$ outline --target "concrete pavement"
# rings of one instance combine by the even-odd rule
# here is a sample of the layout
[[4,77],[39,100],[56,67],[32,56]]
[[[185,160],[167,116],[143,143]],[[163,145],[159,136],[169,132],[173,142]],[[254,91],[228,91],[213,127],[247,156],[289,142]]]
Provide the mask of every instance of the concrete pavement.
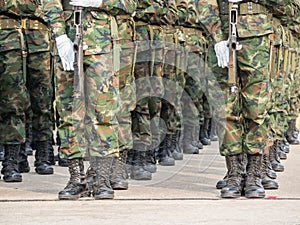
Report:
[[[154,174],[152,181],[136,181],[130,180],[130,188],[126,191],[116,191],[114,200],[95,201],[91,198],[84,198],[77,201],[58,201],[57,194],[64,187],[68,179],[67,168],[54,166],[55,175],[37,175],[32,166],[29,173],[23,175],[23,183],[6,183],[0,179],[0,224],[57,224],[61,225],[70,224],[120,224],[124,225],[131,224],[179,224],[261,224],[294,224],[300,224],[300,169],[299,165],[300,159],[300,146],[292,146],[287,160],[281,160],[285,167],[285,171],[277,174],[280,186],[278,190],[266,191],[266,199],[248,199],[244,198],[234,199],[220,199],[219,190],[215,189],[215,184],[226,173],[224,158],[219,156],[217,149],[217,143],[213,142],[211,146],[206,147],[197,155],[184,155],[184,161],[176,161],[176,165],[172,167],[166,167],[158,166],[158,172]],[[33,157],[30,155],[30,164],[33,166]]]

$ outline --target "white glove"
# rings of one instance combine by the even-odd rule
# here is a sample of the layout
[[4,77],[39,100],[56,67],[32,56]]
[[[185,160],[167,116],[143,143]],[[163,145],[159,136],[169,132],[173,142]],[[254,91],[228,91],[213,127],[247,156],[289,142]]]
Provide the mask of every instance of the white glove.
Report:
[[68,38],[66,34],[60,36],[55,38],[56,43],[58,51],[58,53],[62,62],[63,68],[66,71],[74,70],[74,65],[73,67],[74,61],[74,52],[73,45],[72,41]]
[[229,58],[229,53],[228,40],[224,41],[221,41],[215,44],[214,48],[218,61],[218,66],[224,68],[228,66]]
[[75,6],[87,7],[91,7],[100,8],[100,7],[102,4],[102,0],[70,0],[70,5]]

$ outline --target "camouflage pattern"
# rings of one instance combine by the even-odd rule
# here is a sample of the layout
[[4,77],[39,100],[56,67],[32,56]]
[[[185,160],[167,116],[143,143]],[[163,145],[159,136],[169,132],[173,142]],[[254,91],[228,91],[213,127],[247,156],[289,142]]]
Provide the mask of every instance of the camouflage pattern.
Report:
[[[1,102],[0,107],[0,122],[1,130],[0,135],[1,139],[1,144],[19,144],[25,142],[25,112],[29,105],[29,96],[26,87],[26,83],[22,73],[22,58],[19,52],[20,52],[18,48],[14,49],[14,47],[10,46],[2,45],[0,49],[0,70],[1,72],[0,81],[1,82],[0,89]],[[0,37],[1,43],[5,43],[6,37],[6,32],[11,34],[10,38],[14,39],[12,38],[15,36],[14,40],[18,40],[18,33],[10,30],[8,31],[1,30]]]
[[[62,152],[67,155],[70,159],[83,157],[87,148],[91,155],[101,157],[114,154],[118,154],[119,149],[118,136],[119,130],[116,115],[120,109],[119,86],[119,71],[115,71],[113,62],[118,56],[113,56],[113,49],[117,44],[114,40],[113,33],[118,32],[115,15],[132,14],[135,8],[135,1],[106,1],[101,9],[84,11],[84,19],[83,23],[84,31],[83,39],[84,45],[88,47],[84,52],[85,84],[85,101],[81,101],[73,97],[73,73],[66,72],[60,70],[57,82],[57,99],[59,103],[59,111],[61,118],[59,131],[62,141]],[[72,18],[72,12],[66,10],[64,19],[66,20],[65,30],[72,41],[74,38],[74,32]],[[58,32],[64,26],[58,23],[53,25]],[[64,6],[69,4],[63,1]],[[129,77],[128,82],[132,82]]]
[[120,65],[119,76],[119,90],[120,94],[121,104],[120,110],[117,115],[117,119],[119,124],[119,147],[120,151],[127,149],[128,150],[133,148],[133,142],[131,128],[132,126],[131,113],[134,109],[136,104],[136,88],[134,74],[134,68],[136,53],[136,48],[134,43],[135,39],[135,22],[132,17],[129,15],[125,17],[116,17],[121,45]]
[[284,79],[282,71],[283,63],[283,55],[282,36],[282,32],[280,20],[276,18],[273,18],[274,35],[270,37],[271,53],[270,58],[271,67],[270,76],[270,85],[272,93],[271,98],[272,105],[269,111],[271,132],[270,135],[275,140],[280,140],[284,137],[285,125],[285,118],[287,114],[287,103],[284,98],[285,88]]
[[[2,68],[7,68],[3,74],[9,73],[9,76],[1,76],[3,80],[2,84],[8,83],[3,88],[2,94],[7,93],[3,99],[10,97],[7,99],[16,99],[17,96],[18,101],[11,100],[14,110],[9,112],[8,118],[3,112],[3,117],[6,117],[4,123],[10,123],[4,127],[10,127],[9,129],[5,129],[9,134],[3,131],[1,135],[3,135],[2,140],[8,144],[18,144],[24,142],[24,122],[30,122],[32,118],[33,141],[47,141],[50,139],[52,130],[50,117],[51,107],[52,85],[52,80],[50,72],[50,38],[48,29],[45,23],[48,22],[43,16],[43,8],[34,1],[6,1],[0,10],[5,12],[5,16],[0,14],[2,43],[1,52],[7,56],[0,61],[4,63]],[[23,17],[23,29],[21,30],[21,21],[14,18]],[[9,77],[15,73],[13,87]],[[27,53],[22,60],[20,49]],[[26,72],[22,66],[26,62]],[[9,109],[2,111],[7,112],[13,108],[5,107]],[[30,96],[31,106],[28,101],[28,96]],[[31,107],[32,115],[30,111],[29,107]],[[18,120],[17,125],[14,121]],[[6,91],[10,89],[9,94]],[[27,115],[24,115],[25,110]]]
[[[238,87],[238,93],[234,94],[229,94],[229,87],[226,88],[227,103],[226,112],[227,112],[225,128],[225,135],[220,147],[220,154],[224,156],[238,154],[245,152],[248,154],[262,154],[267,146],[267,140],[269,136],[269,118],[267,112],[269,108],[268,103],[270,99],[269,74],[269,42],[268,35],[273,33],[272,24],[268,15],[263,13],[255,14],[250,14],[246,13],[238,16],[237,23],[238,41],[243,46],[241,50],[237,51],[238,73],[237,81]],[[223,15],[223,21],[227,22],[225,18]],[[226,16],[226,11],[221,12]],[[222,29],[226,32],[227,27]],[[225,81],[220,83],[227,83]]]
[[[169,17],[167,25],[162,25],[165,34],[164,37],[165,48],[164,55],[163,76],[164,80],[165,92],[162,102],[161,116],[165,122],[167,129],[167,134],[175,134],[176,130],[181,130],[182,109],[181,108],[181,98],[185,81],[184,80],[184,73],[180,69],[181,60],[183,60],[183,50],[179,43],[179,36],[182,36],[182,31],[175,27],[178,23],[178,18],[177,1],[168,1],[169,9],[168,7],[169,13],[168,12]],[[181,17],[186,17],[182,11]],[[167,83],[173,83],[172,86]]]
[[[163,45],[161,44],[163,39],[163,29],[159,26],[163,23],[168,20],[167,12],[166,1],[139,1],[135,16],[136,26],[137,60],[135,66],[135,77],[137,84],[138,101],[135,109],[132,113],[132,129],[133,133],[134,149],[144,151],[151,149],[159,144],[160,137],[159,122],[161,107],[161,100],[157,97],[162,97],[164,92],[164,88],[160,77],[162,77],[162,71]],[[154,63],[150,63],[151,60]]]
[[[296,69],[292,69],[293,65],[292,52],[288,49],[292,49],[292,37],[290,31],[288,30],[289,24],[295,13],[292,2],[290,1],[279,2],[276,2],[279,7],[273,7],[269,4],[266,5],[270,7],[273,17],[274,15],[273,23],[275,31],[273,43],[274,43],[274,55],[271,59],[272,64],[271,67],[271,81],[273,94],[271,95],[275,97],[272,102],[274,102],[273,107],[270,111],[270,122],[273,133],[275,139],[281,140],[284,136],[284,133],[287,128],[287,121],[291,118],[289,118],[291,103],[295,97],[291,97],[293,87],[295,82],[290,79],[293,75]],[[294,107],[297,101],[294,101]]]

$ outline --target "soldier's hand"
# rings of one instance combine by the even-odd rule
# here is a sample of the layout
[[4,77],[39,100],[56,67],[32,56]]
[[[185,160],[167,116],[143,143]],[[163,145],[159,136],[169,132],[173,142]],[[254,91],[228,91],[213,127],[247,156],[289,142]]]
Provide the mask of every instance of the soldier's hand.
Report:
[[87,7],[91,7],[100,8],[102,5],[102,0],[70,0],[70,5],[76,6]]
[[228,42],[227,40],[225,41],[221,41],[215,44],[214,48],[218,61],[218,66],[224,68],[228,66],[229,58],[229,51]]
[[58,51],[62,64],[63,68],[65,71],[69,71],[74,70],[74,65],[73,67],[74,61],[74,55],[73,42],[68,38],[66,34],[60,36],[55,38],[56,44]]

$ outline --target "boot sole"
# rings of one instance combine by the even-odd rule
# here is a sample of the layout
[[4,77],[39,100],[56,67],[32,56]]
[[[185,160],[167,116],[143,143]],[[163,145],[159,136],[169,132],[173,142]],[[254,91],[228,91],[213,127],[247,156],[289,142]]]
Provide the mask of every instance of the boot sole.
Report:
[[265,192],[264,194],[254,193],[247,193],[249,194],[245,193],[245,197],[248,198],[264,198],[265,196]]
[[152,180],[152,177],[135,177],[131,176],[131,179],[136,180]]
[[127,185],[117,184],[113,184],[111,185],[114,191],[115,190],[127,190],[128,188],[128,183]]
[[42,172],[37,170],[35,170],[37,174],[44,175],[50,175],[54,173],[54,171],[46,171]]
[[236,198],[241,197],[241,194],[231,194],[233,193],[223,194],[221,192],[221,197],[224,198]]
[[22,182],[22,178],[10,178],[12,179],[3,177],[3,180],[6,182]]
[[270,186],[266,185],[263,185],[264,189],[267,190],[274,190],[279,188],[279,186],[273,185],[268,185]]
[[284,168],[280,169],[281,168],[278,169],[274,168],[272,169],[276,172],[284,172]]
[[59,200],[78,200],[80,197],[80,195],[75,195],[77,196],[58,196]]
[[114,194],[108,194],[104,195],[98,195],[94,196],[94,199],[97,200],[112,199],[114,198]]

